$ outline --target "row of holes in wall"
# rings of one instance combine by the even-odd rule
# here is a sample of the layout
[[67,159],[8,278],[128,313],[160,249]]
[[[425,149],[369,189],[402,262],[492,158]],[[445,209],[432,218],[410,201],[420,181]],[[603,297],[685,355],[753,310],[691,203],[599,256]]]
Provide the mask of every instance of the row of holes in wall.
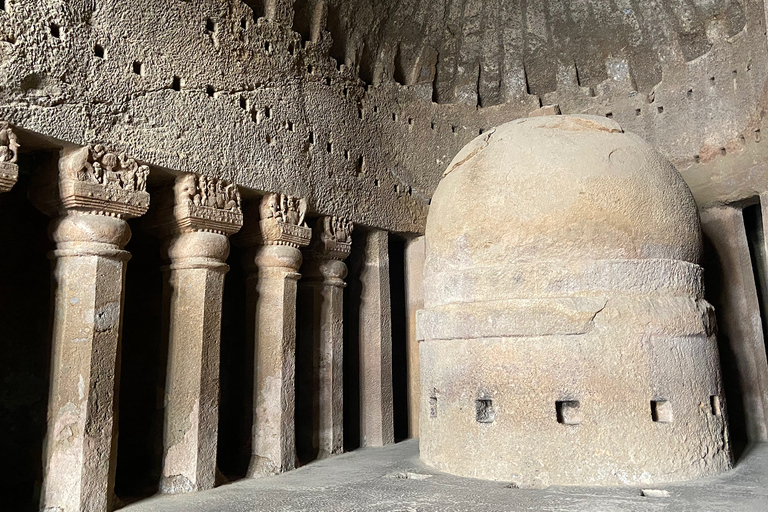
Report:
[[[145,77],[145,65],[140,61],[134,61],[131,67],[134,74]],[[412,189],[409,185],[394,184],[394,193],[400,193],[405,191],[408,195],[412,195]],[[106,54],[104,47],[99,44],[94,44],[94,54],[97,58],[106,59]],[[180,91],[183,85],[181,77],[173,76],[171,86],[171,90]],[[357,158],[356,166],[357,174],[365,173],[365,159],[362,155]],[[210,19],[206,19],[206,32],[213,32],[217,31],[217,24]],[[49,25],[52,36],[59,38],[61,33],[59,25],[52,23]],[[211,86],[206,86],[206,94],[210,97],[214,97],[216,90]],[[288,131],[295,132],[294,123],[287,120],[286,127]],[[266,118],[271,118],[271,107],[265,107],[263,113]],[[246,98],[240,98],[240,107],[247,109],[248,105]],[[409,129],[413,129],[414,121],[413,117],[408,117],[407,122]],[[267,144],[274,145],[273,136],[267,135],[265,140]],[[328,153],[333,153],[333,142],[329,141],[326,147]],[[314,134],[310,130],[308,142],[314,146]],[[358,108],[358,115],[359,119],[364,119],[364,109]],[[346,148],[343,152],[346,160],[351,160],[350,153]],[[397,122],[400,116],[394,111],[391,115],[393,121]],[[455,125],[451,125],[452,133],[457,134],[459,128]],[[432,130],[436,130],[436,123],[432,120],[429,125]],[[374,179],[375,187],[380,187],[380,180]],[[373,112],[378,113],[379,107],[374,105]],[[255,116],[254,121],[258,122],[261,116]],[[313,73],[311,64],[308,68],[308,72]],[[326,84],[330,86],[330,79],[326,79]],[[483,133],[484,129],[479,129],[479,134]],[[345,87],[344,91],[346,96],[348,92]],[[269,45],[265,48],[269,51]],[[246,28],[247,24],[242,27]]]
[[[568,425],[579,425],[582,421],[581,403],[577,400],[561,400],[555,402],[555,417],[558,423]],[[653,422],[664,423],[671,423],[673,419],[672,403],[664,398],[650,401],[651,418]],[[481,423],[493,423],[495,419],[495,411],[492,398],[480,398],[475,401],[476,422]],[[719,395],[711,395],[709,399],[710,413],[715,416],[721,416],[722,412]],[[438,401],[436,396],[430,396],[429,401],[430,418],[438,418]]]

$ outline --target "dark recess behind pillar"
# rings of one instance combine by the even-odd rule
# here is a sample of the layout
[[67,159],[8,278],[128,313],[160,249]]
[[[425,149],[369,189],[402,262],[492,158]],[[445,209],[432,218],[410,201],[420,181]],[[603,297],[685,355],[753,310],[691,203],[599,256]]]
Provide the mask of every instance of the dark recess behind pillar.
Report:
[[217,463],[221,472],[230,479],[237,479],[246,476],[251,453],[251,428],[253,417],[253,388],[254,348],[253,341],[247,338],[246,281],[246,273],[242,265],[245,250],[232,246],[228,262],[230,269],[225,278],[223,302],[220,371],[220,396]]
[[[314,346],[314,321],[315,315],[319,315],[319,311],[314,302],[314,289],[302,279],[298,283],[297,298],[296,333],[296,399],[295,420],[297,457],[301,465],[308,463],[317,457],[318,449],[318,440],[319,418],[318,413],[319,389],[317,361],[319,347]],[[305,273],[303,268],[301,274]]]
[[167,353],[167,341],[162,334],[163,292],[162,261],[160,251],[160,240],[141,229],[141,218],[129,221],[133,236],[125,248],[132,254],[127,265],[122,336],[118,358],[120,371],[115,413],[118,424],[116,481],[115,490],[118,497],[125,501],[146,497],[157,492],[162,468],[164,395]]
[[360,301],[362,290],[360,275],[364,261],[365,235],[361,230],[356,230],[352,238],[352,251],[346,261],[348,268],[347,284],[343,294],[343,410],[344,452],[359,448],[361,443],[360,408],[360,365],[359,361],[360,351],[359,347],[360,309]]
[[397,442],[408,438],[408,413],[407,388],[408,384],[407,365],[407,342],[405,288],[405,242],[402,238],[390,234],[388,247],[389,257],[392,340],[392,368],[394,437]]
[[51,293],[51,264],[46,255],[53,247],[47,236],[48,218],[36,209],[27,199],[29,176],[25,171],[55,162],[56,155],[51,156],[39,151],[36,158],[22,154],[19,161],[20,178],[11,191],[0,195],[0,455],[0,492],[3,498],[2,510],[25,512],[37,511],[39,507],[39,496],[42,479],[42,454],[46,425],[51,347],[50,315]]
[[766,275],[768,261],[765,250],[765,242],[761,206],[759,202],[753,205],[743,208],[743,214],[750,255],[760,310],[760,314],[764,339],[763,340],[767,358],[768,356],[768,344],[766,344],[765,336],[768,331],[768,304],[766,301],[768,298],[768,275]]

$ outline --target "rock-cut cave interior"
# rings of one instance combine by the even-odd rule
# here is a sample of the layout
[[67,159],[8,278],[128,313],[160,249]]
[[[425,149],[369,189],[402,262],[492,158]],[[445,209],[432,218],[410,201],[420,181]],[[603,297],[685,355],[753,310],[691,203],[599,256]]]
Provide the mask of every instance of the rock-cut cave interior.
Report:
[[768,143],[760,135],[768,112],[768,0],[0,0],[0,462],[0,510],[11,512],[166,512],[721,511],[768,512],[768,205]]

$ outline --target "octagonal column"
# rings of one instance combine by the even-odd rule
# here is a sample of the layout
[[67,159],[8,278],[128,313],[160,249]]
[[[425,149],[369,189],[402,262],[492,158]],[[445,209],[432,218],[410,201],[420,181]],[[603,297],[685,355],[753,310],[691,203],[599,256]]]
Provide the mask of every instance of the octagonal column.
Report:
[[236,186],[212,177],[187,174],[177,178],[173,189],[161,192],[160,207],[152,214],[150,228],[164,238],[163,255],[169,265],[164,268],[164,334],[168,339],[168,355],[165,398],[163,469],[160,490],[164,493],[180,493],[213,488],[215,483],[218,423],[220,338],[224,277],[229,268],[225,262],[229,252],[228,236],[238,231],[243,224],[239,193]]
[[0,124],[0,193],[7,192],[13,187],[16,182],[18,177],[17,152],[19,145],[16,135],[7,122],[2,121]]
[[313,319],[313,355],[318,387],[314,400],[319,421],[318,442],[318,459],[341,453],[343,449],[343,289],[346,285],[347,266],[342,261],[350,254],[353,223],[337,217],[325,217],[318,220],[315,226],[315,239],[310,250],[306,251],[307,267],[306,279],[301,281],[313,289],[315,312]]
[[282,472],[295,468],[295,431],[294,427],[295,393],[296,295],[302,256],[299,247],[309,245],[312,230],[305,225],[306,202],[290,196],[271,194],[263,198],[259,210],[259,223],[245,230],[239,240],[240,244],[250,247],[246,260],[246,266],[249,270],[246,301],[249,314],[249,332],[254,341],[254,417],[252,429],[252,455],[248,472],[249,478]]
[[392,342],[389,274],[388,231],[373,229],[366,233],[364,263],[360,276],[362,287],[360,310],[360,389],[361,411],[361,441],[364,446],[380,446],[394,442],[394,433],[392,371]]
[[146,189],[146,179],[149,169],[122,155],[107,152],[102,146],[63,150],[57,172],[40,172],[30,194],[37,207],[54,218],[50,228],[57,248],[52,252],[54,297],[53,336],[47,432],[44,453],[44,477],[40,509],[61,512],[100,512],[110,509],[114,479],[116,367],[121,329],[126,263],[131,256],[123,249],[132,234],[124,219],[141,215],[147,210],[149,199]]

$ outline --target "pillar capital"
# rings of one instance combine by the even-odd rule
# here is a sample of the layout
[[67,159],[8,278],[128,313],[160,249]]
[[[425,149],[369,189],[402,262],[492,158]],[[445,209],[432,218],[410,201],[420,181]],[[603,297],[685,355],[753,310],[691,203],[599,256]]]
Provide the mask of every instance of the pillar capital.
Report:
[[139,165],[136,160],[123,153],[118,153],[107,150],[103,145],[97,144],[83,147],[70,147],[62,149],[56,172],[52,173],[41,172],[37,178],[37,183],[30,195],[33,202],[40,210],[52,217],[61,216],[74,212],[109,216],[121,219],[127,219],[143,215],[148,210],[150,198],[146,190],[149,167],[145,165]]
[[314,237],[312,242],[304,252],[304,256],[308,263],[306,276],[310,282],[321,281],[328,285],[345,286],[344,279],[347,274],[347,268],[343,261],[351,252],[351,235],[354,227],[352,222],[336,216],[325,216],[318,219],[313,230]]
[[266,246],[285,246],[297,249],[309,245],[312,235],[312,230],[307,226],[306,217],[308,206],[306,199],[283,194],[272,193],[262,197],[258,205],[258,209],[251,207],[251,220],[238,235],[234,241],[237,245],[245,247]]
[[8,123],[4,121],[0,121],[0,193],[9,191],[14,185],[18,179],[17,151],[20,146],[16,135],[13,131]]
[[173,185],[158,192],[157,207],[150,215],[146,223],[148,229],[163,237],[172,237],[182,234],[206,232],[229,236],[239,231],[243,224],[243,217],[240,192],[236,184],[212,176],[191,174],[184,174],[177,177]]

